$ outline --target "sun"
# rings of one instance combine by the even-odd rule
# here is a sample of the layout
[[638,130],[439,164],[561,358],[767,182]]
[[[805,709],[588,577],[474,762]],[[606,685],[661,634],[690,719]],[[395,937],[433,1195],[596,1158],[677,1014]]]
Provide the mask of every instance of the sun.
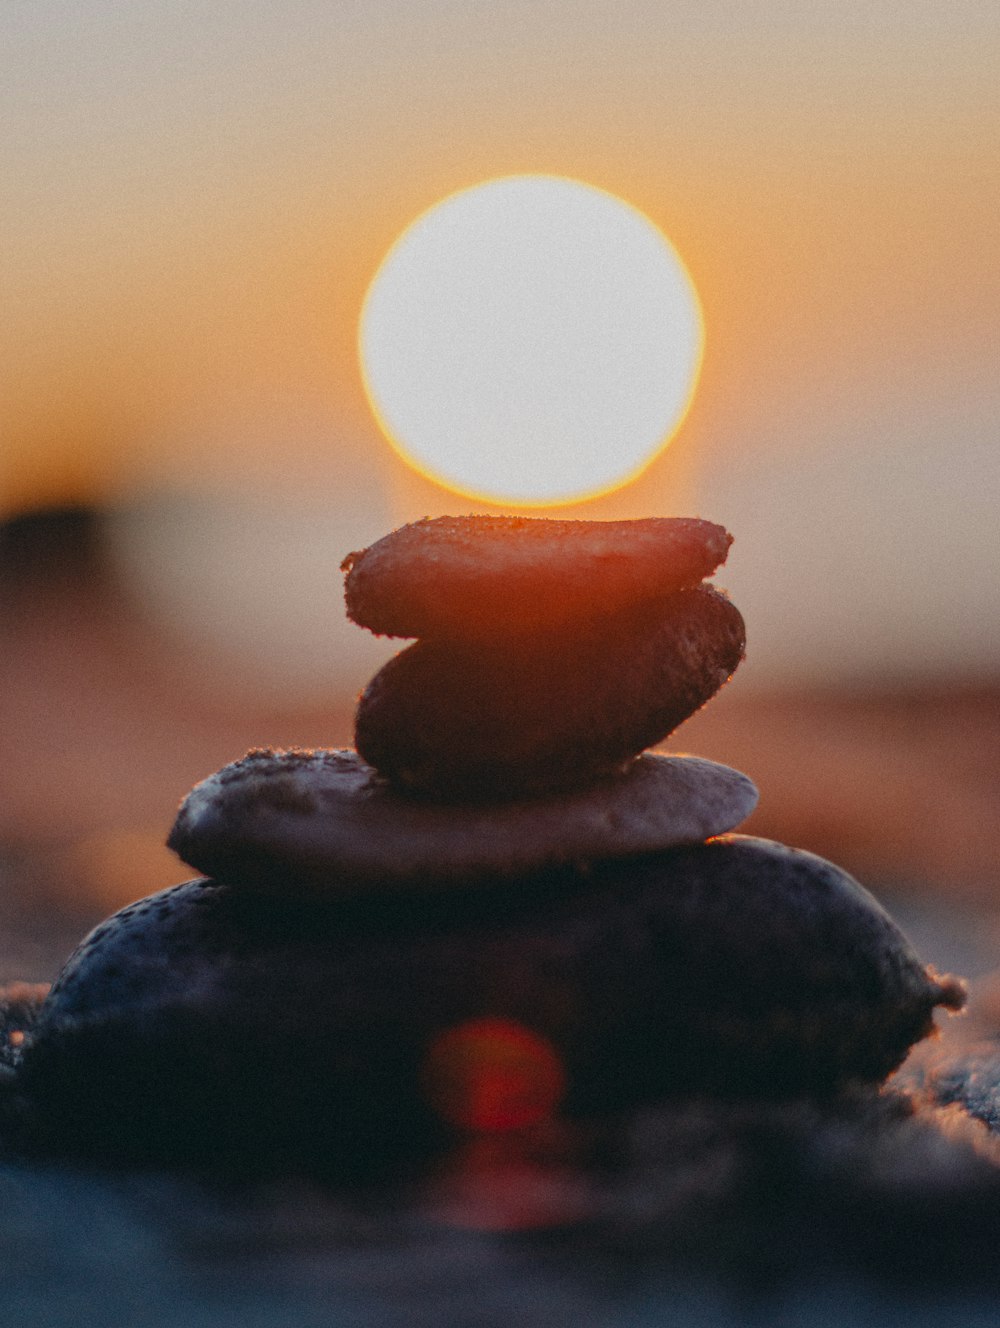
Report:
[[360,317],[359,350],[364,384],[374,414],[390,444],[419,473],[474,500],[514,507],[567,505],[619,488],[639,475],[672,439],[689,408],[700,368],[704,335],[701,311],[692,280],[674,247],[652,221],[629,203],[593,186],[558,176],[524,175],[495,179],[453,194],[418,216],[390,249],[369,286]]

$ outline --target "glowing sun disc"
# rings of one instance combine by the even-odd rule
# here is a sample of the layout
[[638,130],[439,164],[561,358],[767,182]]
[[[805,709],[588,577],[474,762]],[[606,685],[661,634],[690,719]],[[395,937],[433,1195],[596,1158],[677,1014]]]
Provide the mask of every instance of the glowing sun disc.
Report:
[[683,263],[663,233],[633,206],[597,188],[561,177],[530,175],[493,180],[450,196],[418,217],[391,248],[371,283],[362,309],[359,343],[363,377],[371,405],[388,440],[410,465],[436,482],[473,498],[515,507],[566,504],[619,487],[639,474],[668,443],[687,413],[700,366],[703,329],[697,295]]

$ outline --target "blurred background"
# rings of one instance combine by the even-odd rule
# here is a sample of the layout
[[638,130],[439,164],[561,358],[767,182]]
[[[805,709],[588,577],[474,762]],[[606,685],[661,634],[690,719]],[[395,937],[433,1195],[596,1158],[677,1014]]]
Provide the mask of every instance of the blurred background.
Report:
[[573,177],[621,196],[651,217],[678,247],[702,300],[707,334],[703,372],[691,411],[672,445],[632,486],[560,514],[595,518],[695,513],[726,524],[737,540],[720,577],[748,619],[749,658],[725,692],[669,742],[746,769],[763,794],[750,829],[826,854],[913,909],[931,908],[930,958],[951,966],[960,930],[966,966],[995,967],[1000,880],[995,845],[1000,774],[999,375],[1000,22],[993,0],[738,4],[736,0],[503,3],[211,0],[32,0],[0,11],[0,166],[3,172],[0,351],[0,926],[4,977],[47,980],[81,929],[123,902],[191,875],[161,846],[179,800],[193,783],[253,745],[348,744],[354,696],[392,647],[347,624],[341,609],[340,559],[402,521],[471,507],[409,471],[382,439],[364,397],[355,347],[364,291],[386,251],[414,216],[452,192],[498,175],[537,171]]

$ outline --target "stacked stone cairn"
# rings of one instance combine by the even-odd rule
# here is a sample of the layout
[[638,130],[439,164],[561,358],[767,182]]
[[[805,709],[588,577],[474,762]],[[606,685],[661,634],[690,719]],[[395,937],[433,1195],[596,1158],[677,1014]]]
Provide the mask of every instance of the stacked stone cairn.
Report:
[[660,519],[610,523],[469,517],[425,519],[344,560],[348,616],[378,634],[417,638],[374,677],[357,705],[356,750],[255,750],[198,785],[182,804],[169,844],[204,876],[128,906],[85,938],[56,981],[16,1066],[25,1135],[39,1144],[108,1158],[228,1167],[306,1167],[343,1178],[429,1156],[464,1130],[526,1127],[548,1116],[589,1119],[696,1093],[739,1098],[823,1097],[882,1081],[933,1027],[933,1008],[962,1006],[963,984],[925,968],[890,918],[863,888],[831,863],[773,842],[729,834],[755,807],[757,792],[746,775],[709,761],[646,752],[716,693],[744,656],[744,622],[725,595],[704,582],[726,558],[731,537],[706,520]]

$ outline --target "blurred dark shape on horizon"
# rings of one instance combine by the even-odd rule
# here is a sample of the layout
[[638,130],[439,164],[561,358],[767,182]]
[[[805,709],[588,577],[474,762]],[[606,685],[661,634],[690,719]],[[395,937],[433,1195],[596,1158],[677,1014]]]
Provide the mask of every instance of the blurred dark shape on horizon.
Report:
[[24,586],[50,584],[52,589],[70,579],[94,578],[105,579],[108,573],[105,563],[101,514],[95,508],[83,505],[68,505],[54,508],[23,512],[0,524],[0,584],[4,589],[23,592]]
[[[0,954],[0,979],[47,980],[82,930],[125,902],[195,875],[163,847],[178,801],[194,783],[253,746],[338,746],[351,744],[354,695],[336,685],[337,660],[332,660],[329,698],[322,703],[234,686],[222,654],[193,650],[157,620],[119,575],[105,540],[105,514],[97,508],[69,506],[18,515],[0,526],[0,719],[4,759],[0,767],[0,921],[8,938]],[[837,862],[879,892],[888,886],[918,899],[946,895],[958,909],[983,910],[990,938],[1000,926],[1000,875],[991,835],[1000,788],[1000,677],[957,681],[941,676],[901,688],[874,677],[864,686],[768,691],[741,689],[739,672],[732,685],[672,737],[670,749],[694,752],[744,769],[761,787],[761,806],[743,829],[815,851]],[[317,610],[336,614],[335,601]]]

